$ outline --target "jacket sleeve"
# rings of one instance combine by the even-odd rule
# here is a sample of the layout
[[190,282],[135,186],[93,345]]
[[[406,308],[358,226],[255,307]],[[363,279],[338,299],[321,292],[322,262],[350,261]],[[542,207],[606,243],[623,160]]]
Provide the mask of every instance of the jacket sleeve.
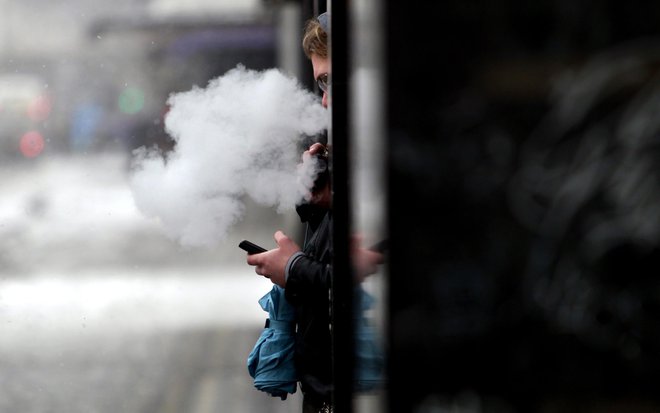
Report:
[[287,276],[285,290],[285,297],[292,303],[298,303],[305,299],[327,299],[331,281],[332,268],[331,264],[324,263],[313,258],[305,254],[301,253],[292,256],[287,266]]

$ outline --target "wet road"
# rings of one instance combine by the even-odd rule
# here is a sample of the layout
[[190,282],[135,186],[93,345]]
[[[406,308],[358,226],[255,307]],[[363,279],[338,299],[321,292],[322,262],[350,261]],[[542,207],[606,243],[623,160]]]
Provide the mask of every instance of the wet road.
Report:
[[258,291],[267,285],[243,281],[236,276],[226,276],[222,279],[198,276],[184,280],[163,278],[112,280],[106,278],[74,280],[36,279],[4,281],[0,285],[0,319],[3,327],[0,346],[0,411],[29,413],[66,412],[117,412],[150,413],[179,412],[196,413],[229,411],[234,412],[296,412],[295,396],[287,402],[272,398],[255,389],[245,367],[247,356],[259,334],[263,317],[261,310],[251,311],[257,304],[244,291]]

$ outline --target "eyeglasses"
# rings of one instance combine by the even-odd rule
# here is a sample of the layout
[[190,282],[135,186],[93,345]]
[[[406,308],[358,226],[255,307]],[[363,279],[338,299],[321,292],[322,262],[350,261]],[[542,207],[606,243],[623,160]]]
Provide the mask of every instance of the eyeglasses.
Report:
[[321,91],[327,93],[328,91],[329,81],[329,77],[328,73],[325,73],[321,75],[316,79],[318,87]]

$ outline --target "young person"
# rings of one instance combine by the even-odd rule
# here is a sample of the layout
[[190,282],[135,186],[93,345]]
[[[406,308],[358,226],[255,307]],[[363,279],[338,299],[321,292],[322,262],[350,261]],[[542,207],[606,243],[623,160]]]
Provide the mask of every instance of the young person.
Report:
[[[278,247],[263,253],[248,255],[247,263],[255,267],[256,273],[267,277],[274,283],[284,288],[287,301],[295,307],[296,325],[295,361],[303,396],[303,413],[320,412],[332,412],[332,394],[333,390],[330,305],[329,301],[332,272],[332,196],[330,179],[323,179],[321,184],[314,188],[310,201],[296,208],[301,220],[306,225],[305,238],[302,248],[280,230],[273,234]],[[312,63],[314,77],[323,94],[322,103],[324,107],[330,106],[330,62],[328,44],[329,15],[324,13],[306,23],[302,43],[303,51]],[[362,248],[356,242],[351,250],[356,282],[361,282],[365,276],[375,272],[384,259],[382,254]],[[328,151],[327,146],[315,142],[306,152],[313,156],[318,156]]]

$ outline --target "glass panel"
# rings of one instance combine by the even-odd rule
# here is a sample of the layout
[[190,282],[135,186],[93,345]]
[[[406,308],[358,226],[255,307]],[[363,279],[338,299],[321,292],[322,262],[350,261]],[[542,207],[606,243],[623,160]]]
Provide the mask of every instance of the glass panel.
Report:
[[[384,81],[381,27],[382,23],[380,2],[367,0],[351,3],[352,32],[353,46],[351,85],[351,103],[353,124],[351,130],[351,141],[353,220],[354,231],[363,246],[384,253],[384,262],[377,267],[376,272],[367,276],[355,290],[355,377],[354,410],[359,413],[384,412],[384,394],[386,381],[385,366],[385,318],[387,310],[386,301],[388,237],[386,225],[386,210],[387,188],[384,177],[385,154],[385,135],[383,126],[384,96]],[[354,270],[359,275],[361,271],[358,264]]]

